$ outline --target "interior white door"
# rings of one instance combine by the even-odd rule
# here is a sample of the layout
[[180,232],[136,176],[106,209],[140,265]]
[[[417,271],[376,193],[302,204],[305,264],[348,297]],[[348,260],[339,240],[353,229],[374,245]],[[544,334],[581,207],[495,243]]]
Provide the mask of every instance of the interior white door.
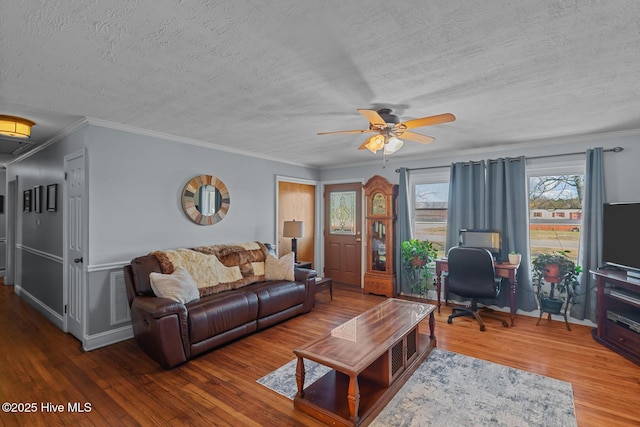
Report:
[[66,247],[65,262],[66,276],[65,281],[66,285],[65,324],[65,329],[77,338],[83,341],[85,320],[85,294],[83,261],[84,251],[84,194],[85,190],[84,153],[80,153],[65,158],[65,190],[66,198],[65,202]]

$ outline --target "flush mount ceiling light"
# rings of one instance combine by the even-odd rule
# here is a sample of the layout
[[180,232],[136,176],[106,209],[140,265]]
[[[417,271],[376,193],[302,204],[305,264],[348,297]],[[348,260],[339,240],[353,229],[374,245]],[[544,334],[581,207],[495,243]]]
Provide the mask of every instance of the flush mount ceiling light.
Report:
[[31,131],[31,127],[35,125],[36,123],[30,120],[14,116],[4,115],[0,115],[0,134],[12,137],[21,138],[30,138]]

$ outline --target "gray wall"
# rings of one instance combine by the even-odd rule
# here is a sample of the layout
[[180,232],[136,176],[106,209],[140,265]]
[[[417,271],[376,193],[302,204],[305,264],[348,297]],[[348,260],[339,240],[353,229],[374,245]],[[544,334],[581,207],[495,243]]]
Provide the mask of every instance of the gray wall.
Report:
[[[130,325],[121,319],[114,322],[114,291],[118,296],[123,285],[122,266],[135,257],[159,249],[219,243],[228,243],[258,240],[272,243],[275,237],[276,199],[276,175],[303,179],[318,180],[317,170],[182,143],[155,136],[143,135],[90,124],[86,124],[36,154],[10,165],[7,169],[8,180],[18,176],[17,261],[15,284],[18,292],[53,322],[61,326],[63,318],[63,256],[64,156],[85,148],[85,170],[88,192],[88,245],[85,252],[86,292],[84,298],[88,314],[82,345],[88,350],[130,336]],[[227,185],[231,198],[229,213],[220,223],[210,226],[195,225],[184,215],[180,202],[180,195],[185,184],[193,177],[202,174],[215,175]],[[40,214],[22,212],[22,194],[25,189],[59,183],[59,208],[57,213],[44,212]]]
[[[15,209],[16,215],[15,245],[16,249],[14,280],[16,291],[55,323],[61,325],[63,313],[62,277],[63,271],[62,263],[63,249],[63,216],[61,206],[64,177],[63,168],[63,159],[65,154],[81,149],[86,131],[82,129],[77,132],[18,162],[9,165],[6,171],[6,181],[18,180],[15,200],[7,200],[7,209]],[[25,190],[32,189],[37,185],[43,186],[42,198],[43,208],[41,213],[32,212],[27,213],[23,212],[23,195]],[[58,184],[58,210],[54,212],[46,212],[46,186],[50,184]]]
[[[316,170],[180,143],[98,127],[92,125],[87,143],[90,197],[90,224],[89,261],[90,265],[130,260],[134,257],[157,249],[217,243],[241,242],[255,240],[272,242],[275,236],[276,188],[276,174],[305,179],[319,179]],[[223,181],[229,189],[231,202],[228,214],[220,223],[210,226],[199,226],[190,221],[181,210],[180,195],[184,186],[191,178],[201,174],[214,175]]]

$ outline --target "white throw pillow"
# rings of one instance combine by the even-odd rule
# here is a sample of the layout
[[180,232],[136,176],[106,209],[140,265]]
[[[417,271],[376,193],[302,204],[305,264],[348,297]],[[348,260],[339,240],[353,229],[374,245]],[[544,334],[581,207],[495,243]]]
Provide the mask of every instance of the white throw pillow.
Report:
[[265,263],[265,280],[286,280],[293,281],[295,280],[294,269],[294,253],[291,252],[278,259],[272,255],[267,255]]
[[177,267],[172,274],[150,273],[150,280],[151,286],[156,296],[171,299],[184,304],[194,300],[199,299],[199,292],[196,284],[187,270],[182,267]]

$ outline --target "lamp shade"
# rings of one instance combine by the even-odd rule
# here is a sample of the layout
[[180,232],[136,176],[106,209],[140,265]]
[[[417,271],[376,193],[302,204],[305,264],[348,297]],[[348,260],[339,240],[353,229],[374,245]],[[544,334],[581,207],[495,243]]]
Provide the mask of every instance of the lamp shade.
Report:
[[12,137],[25,138],[30,138],[31,128],[36,123],[30,120],[18,117],[5,115],[0,115],[0,134]]
[[393,136],[388,139],[388,141],[386,145],[385,143],[384,149],[384,153],[385,155],[389,155],[394,153],[403,147],[403,141],[399,139],[394,136]]
[[379,150],[383,148],[385,143],[385,138],[381,135],[375,135],[370,138],[365,146],[368,149],[374,154]]
[[283,237],[299,238],[304,236],[304,221],[298,221],[292,220],[294,221],[284,221]]

